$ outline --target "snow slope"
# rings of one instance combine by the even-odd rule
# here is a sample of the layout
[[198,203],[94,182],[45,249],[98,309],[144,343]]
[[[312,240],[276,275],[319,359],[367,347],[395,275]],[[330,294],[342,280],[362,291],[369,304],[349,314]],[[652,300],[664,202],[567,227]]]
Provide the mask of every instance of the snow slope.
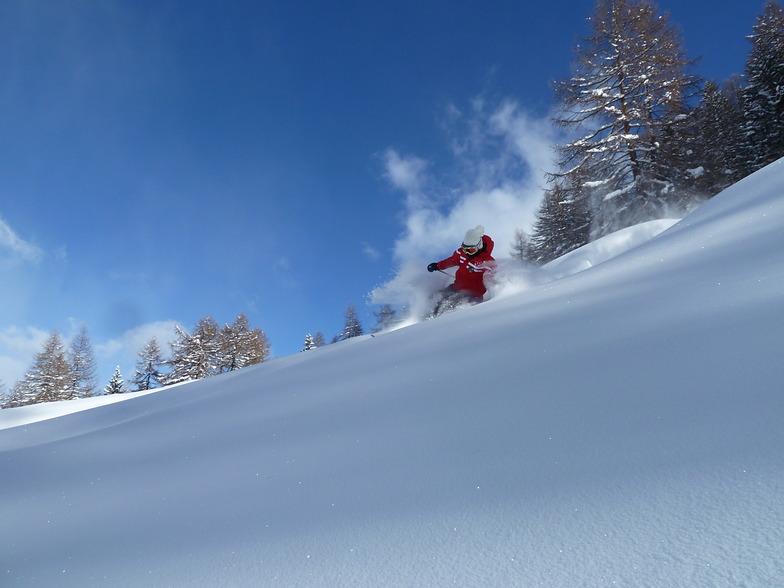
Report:
[[43,421],[0,430],[0,585],[5,586],[314,586],[654,586],[784,586],[784,401],[781,356],[784,340],[784,164],[782,160],[744,180],[647,242],[596,265],[591,247],[571,255],[572,275],[433,320],[373,337],[359,338],[226,375]]

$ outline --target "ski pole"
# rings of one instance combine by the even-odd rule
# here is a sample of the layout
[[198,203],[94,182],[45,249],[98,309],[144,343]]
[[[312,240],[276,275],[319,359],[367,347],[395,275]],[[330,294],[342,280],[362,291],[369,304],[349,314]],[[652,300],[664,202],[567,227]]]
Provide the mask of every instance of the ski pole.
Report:
[[438,271],[448,276],[453,278],[455,277],[454,275],[443,270],[438,269],[437,271]]

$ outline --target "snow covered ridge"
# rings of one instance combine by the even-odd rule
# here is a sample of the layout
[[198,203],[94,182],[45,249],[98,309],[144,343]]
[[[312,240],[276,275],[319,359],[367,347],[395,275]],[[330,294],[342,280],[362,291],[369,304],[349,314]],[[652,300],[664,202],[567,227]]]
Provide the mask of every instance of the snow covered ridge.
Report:
[[0,430],[0,577],[2,586],[331,586],[663,586],[784,586],[784,398],[780,357],[784,342],[784,165],[780,161],[747,178],[651,239],[583,271],[558,270],[567,275],[453,314],[380,335],[355,339],[220,376],[58,418]]
[[[664,219],[649,222],[618,231],[597,240],[567,254],[543,266],[537,275],[537,280],[543,282],[559,279],[590,268],[644,243],[676,223],[678,219]],[[140,392],[119,394],[30,405],[10,409],[0,410],[0,429],[28,424],[138,397],[138,396],[163,391],[163,388]],[[493,290],[497,293],[514,293],[519,263],[515,262],[511,270],[512,276],[504,275],[501,284],[495,286]],[[526,280],[522,288],[530,288],[530,283]]]
[[601,238],[546,264],[542,268],[548,279],[559,279],[590,268],[646,242],[671,226],[676,223],[679,219],[664,219],[648,222],[621,230]]
[[[70,414],[135,398],[164,390],[160,388],[145,391],[106,395],[93,397],[45,403],[41,403],[19,407],[0,410],[0,429],[4,429],[33,423]],[[178,386],[183,384],[174,384]]]

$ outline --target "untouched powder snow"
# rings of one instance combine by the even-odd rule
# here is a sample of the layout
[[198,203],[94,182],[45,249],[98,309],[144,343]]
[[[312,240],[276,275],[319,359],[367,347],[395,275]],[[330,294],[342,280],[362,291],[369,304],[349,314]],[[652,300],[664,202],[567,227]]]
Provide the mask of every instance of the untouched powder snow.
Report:
[[306,587],[379,586],[526,586],[767,587],[784,585],[784,367],[784,160],[740,182],[656,236],[609,259],[589,246],[543,272],[569,276],[513,293],[505,292],[484,304],[373,337],[358,338],[225,375],[54,418],[17,426],[26,408],[0,411],[0,448],[0,585],[29,587],[286,586]]

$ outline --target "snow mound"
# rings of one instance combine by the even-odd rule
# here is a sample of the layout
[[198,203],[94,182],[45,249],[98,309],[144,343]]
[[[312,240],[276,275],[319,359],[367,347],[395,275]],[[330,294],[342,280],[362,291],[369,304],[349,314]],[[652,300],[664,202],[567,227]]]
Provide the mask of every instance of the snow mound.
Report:
[[549,279],[559,279],[590,268],[619,255],[644,243],[670,227],[678,221],[678,219],[663,219],[648,222],[624,229],[603,237],[594,241],[542,266],[543,273]]

